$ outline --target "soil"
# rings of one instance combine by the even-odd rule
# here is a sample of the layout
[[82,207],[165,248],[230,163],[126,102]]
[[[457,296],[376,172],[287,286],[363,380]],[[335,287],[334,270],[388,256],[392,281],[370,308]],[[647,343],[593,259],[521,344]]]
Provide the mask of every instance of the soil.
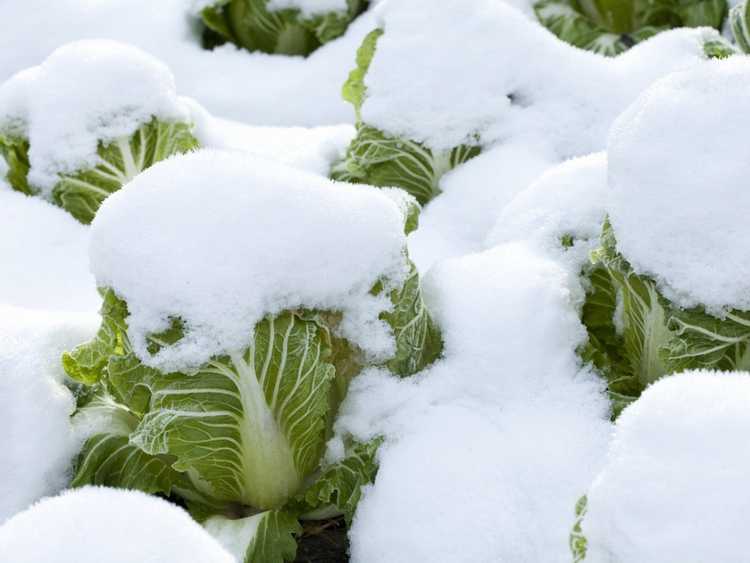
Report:
[[294,563],[349,563],[347,530],[343,517],[324,521],[309,522],[304,525],[303,535],[298,540],[297,558]]

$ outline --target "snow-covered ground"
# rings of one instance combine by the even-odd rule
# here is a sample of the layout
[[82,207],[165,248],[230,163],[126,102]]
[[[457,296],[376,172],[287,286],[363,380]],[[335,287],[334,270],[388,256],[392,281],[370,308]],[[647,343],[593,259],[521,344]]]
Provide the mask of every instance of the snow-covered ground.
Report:
[[[743,482],[750,460],[745,440],[750,402],[750,236],[748,206],[750,63],[741,52],[724,61],[709,58],[704,47],[721,36],[709,28],[667,30],[612,59],[566,45],[536,22],[530,3],[493,0],[383,0],[371,3],[345,30],[306,58],[250,52],[228,43],[211,50],[201,47],[201,9],[218,5],[233,26],[245,0],[25,0],[0,6],[0,559],[21,563],[112,561],[278,563],[293,559],[299,519],[347,515],[350,560],[356,563],[404,562],[613,563],[744,561],[742,525],[750,500]],[[350,5],[344,1],[270,0],[268,13],[334,18]],[[415,223],[416,200],[406,193],[418,174],[431,177],[436,189]],[[365,181],[352,185],[328,179],[333,167],[344,162]],[[72,217],[70,193],[96,216],[90,226]],[[170,149],[175,126],[184,127],[188,149]],[[479,152],[465,163],[446,157],[462,146]],[[374,50],[356,49],[376,27]],[[355,109],[341,97],[346,96],[363,95]],[[353,453],[372,446],[374,457]]]

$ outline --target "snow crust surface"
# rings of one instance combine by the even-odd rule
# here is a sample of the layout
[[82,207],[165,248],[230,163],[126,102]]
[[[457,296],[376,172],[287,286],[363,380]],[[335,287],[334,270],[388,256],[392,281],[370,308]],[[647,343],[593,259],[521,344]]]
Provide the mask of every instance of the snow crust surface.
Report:
[[[385,33],[377,42],[376,53],[365,79],[367,93],[362,110],[363,121],[390,134],[416,140],[440,150],[466,143],[475,144],[477,136],[483,145],[510,139],[522,139],[550,148],[562,158],[602,150],[610,123],[650,82],[672,70],[689,67],[704,59],[702,39],[719,35],[704,29],[680,29],[662,33],[612,60],[569,46],[504,2],[493,0],[412,0],[405,2],[390,0],[377,7],[378,20]],[[424,16],[430,14],[428,26]]]
[[[241,153],[204,151],[170,158],[145,171],[104,203],[92,225],[91,265],[99,286],[112,287],[129,305],[129,335],[142,361],[166,371],[196,367],[218,353],[244,350],[252,335],[253,326],[265,315],[302,307],[343,311],[342,330],[372,356],[386,358],[394,352],[392,334],[386,324],[378,320],[378,314],[391,305],[386,296],[370,296],[369,291],[380,278],[398,283],[406,272],[404,217],[399,205],[387,193],[365,186],[352,187]],[[186,322],[187,336],[152,357],[146,350],[145,336],[166,329],[174,316]]]
[[[0,523],[45,495],[56,493],[67,484],[69,466],[78,446],[68,418],[75,407],[73,396],[63,384],[64,374],[60,361],[62,353],[92,337],[98,324],[97,315],[67,314],[28,310],[0,304],[0,443],[2,447],[0,458]],[[3,557],[9,557],[9,552],[0,547]]]
[[269,0],[266,8],[270,11],[276,11],[286,9],[297,9],[305,16],[312,16],[334,12],[346,12],[348,8],[346,0]]
[[190,106],[191,118],[195,126],[193,133],[203,147],[219,149],[244,151],[259,156],[275,160],[296,168],[324,176],[328,176],[333,163],[343,158],[347,148],[355,133],[355,127],[349,124],[314,127],[286,127],[254,126],[213,116],[193,100],[187,100]]
[[614,125],[608,145],[611,204],[609,212],[620,250],[637,271],[653,276],[668,296],[686,307],[702,304],[710,310],[720,310],[724,307],[750,309],[750,239],[744,210],[750,208],[750,195],[746,180],[750,171],[750,148],[740,137],[750,124],[750,116],[741,109],[750,92],[750,61],[745,57],[733,57],[725,61],[712,61],[664,78],[642,94]]
[[574,349],[586,336],[574,309],[583,292],[563,268],[522,243],[511,243],[482,253],[446,261],[434,267],[425,284],[429,303],[443,329],[446,357],[426,372],[403,381],[375,369],[354,379],[337,430],[364,439],[383,434],[388,438],[380,453],[380,468],[375,486],[366,491],[350,532],[353,561],[362,563],[429,561],[452,563],[467,561],[561,562],[570,560],[567,544],[574,504],[592,478],[605,451],[609,430],[607,401],[601,393],[601,384],[578,361]]
[[27,196],[12,190],[0,180],[0,287],[0,304],[36,309],[87,312],[96,312],[101,300],[88,267],[88,250],[89,230],[64,211],[41,199]]
[[[201,48],[201,25],[192,0],[55,0],[26,0],[22,2],[5,2],[0,29],[0,82],[23,68],[41,63],[54,49],[66,43],[82,39],[109,39],[126,42],[142,49],[165,63],[175,75],[179,92],[198,100],[214,114],[258,125],[299,126],[329,125],[354,121],[354,112],[350,105],[341,99],[340,90],[354,64],[355,51],[364,37],[375,25],[371,14],[365,14],[352,24],[345,35],[325,45],[306,58],[267,55],[263,53],[252,53],[229,44],[210,51]],[[29,33],[30,29],[43,29],[45,33]]]
[[[600,236],[605,217],[608,192],[607,185],[607,154],[602,152],[569,160],[548,170],[504,207],[486,241],[488,247],[512,241],[527,241],[553,260],[569,265],[571,276],[584,269],[589,260],[590,252],[600,246]],[[563,237],[571,237],[573,245],[567,249],[562,243]]]
[[750,428],[747,405],[750,400],[750,373],[691,372],[665,378],[648,388],[636,402],[625,410],[618,420],[606,464],[588,493],[588,512],[583,521],[582,531],[588,539],[589,553],[585,561],[628,563],[660,563],[667,559],[689,563],[742,560],[746,541],[746,516],[750,510],[750,497],[745,486],[746,476],[750,467],[750,450],[746,438]]
[[140,492],[85,486],[42,501],[8,521],[0,529],[0,553],[15,563],[49,563],[53,562],[100,563],[130,563],[137,561],[148,563],[236,563],[235,559],[182,509],[164,500]]
[[40,65],[22,71],[0,86],[0,132],[28,139],[30,145],[29,158],[31,166],[28,177],[30,184],[49,196],[61,173],[72,173],[94,167],[99,161],[97,146],[100,141],[106,144],[120,137],[128,137],[138,128],[155,117],[165,121],[187,121],[189,117],[187,106],[178,99],[173,76],[166,66],[144,51],[122,43],[100,40],[73,42],[56,50]]

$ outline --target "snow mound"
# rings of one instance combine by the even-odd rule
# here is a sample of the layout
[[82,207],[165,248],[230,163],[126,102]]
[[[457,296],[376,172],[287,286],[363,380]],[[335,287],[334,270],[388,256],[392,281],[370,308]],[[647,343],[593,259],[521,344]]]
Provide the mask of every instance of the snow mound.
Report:
[[484,145],[498,141],[525,139],[551,148],[563,158],[602,150],[611,121],[652,81],[670,71],[685,68],[705,59],[703,43],[706,38],[718,38],[718,34],[705,29],[681,29],[663,33],[612,60],[569,46],[504,2],[493,0],[412,0],[384,2],[377,10],[380,26],[386,31],[378,41],[374,59],[365,78],[367,93],[361,112],[364,122],[393,135],[418,141],[436,149],[448,149],[464,143],[475,144],[477,136]]
[[620,250],[637,271],[654,277],[668,296],[686,307],[702,304],[712,311],[724,307],[750,309],[750,238],[744,211],[750,207],[750,192],[746,186],[750,168],[750,149],[742,138],[750,123],[750,116],[743,109],[750,92],[750,61],[745,57],[733,57],[725,61],[713,61],[663,79],[646,91],[615,123],[608,145],[611,204],[609,212]]
[[589,253],[600,245],[600,236],[606,213],[607,189],[607,154],[603,152],[569,160],[549,170],[519,194],[504,208],[486,241],[488,247],[506,242],[527,240],[551,258],[570,265],[573,276],[589,262]]
[[130,563],[137,561],[152,563],[235,563],[234,558],[226,551],[182,509],[161,499],[138,492],[94,487],[88,487],[66,492],[59,496],[46,499],[8,521],[0,529],[0,553],[14,563],[103,563]]
[[440,563],[495,561],[567,563],[570,557],[567,545],[572,507],[600,467],[609,434],[608,407],[597,379],[579,364],[574,350],[586,337],[574,308],[580,291],[565,270],[524,244],[506,244],[482,253],[444,262],[435,267],[424,283],[431,310],[443,329],[445,358],[420,375],[404,380],[371,369],[354,380],[336,427],[340,434],[350,433],[362,440],[382,434],[387,438],[380,452],[380,468],[375,484],[367,490],[350,531],[352,561],[365,563],[429,561]]
[[[307,126],[328,125],[354,121],[353,109],[341,99],[340,88],[354,64],[355,51],[365,35],[374,27],[373,17],[366,13],[351,25],[345,35],[323,46],[307,58],[278,56],[247,52],[232,45],[225,45],[211,51],[201,48],[201,19],[195,12],[195,0],[55,0],[29,0],[19,3],[5,2],[0,28],[0,82],[23,68],[38,64],[55,49],[69,42],[84,39],[109,39],[124,42],[140,48],[164,62],[176,76],[180,92],[198,100],[211,112],[224,117],[261,125]],[[32,28],[44,33],[28,33]]]
[[750,449],[746,440],[750,429],[747,406],[750,401],[750,373],[699,372],[676,375],[663,379],[647,389],[640,398],[619,417],[606,465],[594,482],[588,495],[588,510],[581,527],[588,540],[587,562],[616,561],[624,563],[662,563],[666,559],[688,563],[742,560],[746,542],[746,516],[750,510],[750,495],[745,484],[750,465]]
[[[404,217],[398,203],[385,192],[375,188],[338,183],[242,153],[203,151],[166,160],[145,171],[104,203],[92,226],[91,263],[98,285],[110,287],[129,303],[129,335],[141,360],[165,372],[197,366],[220,353],[245,349],[256,321],[285,309],[306,308],[343,311],[345,318],[341,325],[351,339],[376,357],[390,357],[395,344],[388,326],[377,317],[390,303],[386,295],[372,296],[369,290],[381,279],[399,283],[406,272]],[[168,328],[170,318],[179,317],[186,325],[186,337],[152,356],[146,350],[145,336]]]
[[244,151],[259,156],[279,161],[285,164],[323,176],[328,176],[333,163],[343,158],[349,144],[355,133],[355,127],[349,124],[314,127],[286,127],[252,126],[210,115],[203,107],[193,100],[185,100],[190,104],[192,120],[195,126],[192,133],[202,147]]
[[88,249],[89,229],[79,223],[64,211],[38,198],[32,198],[11,190],[0,182],[0,282],[0,304],[37,309],[89,312],[96,312],[101,302],[93,276],[89,273],[87,253]]
[[[73,436],[69,418],[75,406],[73,396],[62,384],[64,374],[60,361],[62,353],[82,340],[92,337],[98,324],[97,315],[68,315],[26,310],[0,305],[0,440],[3,450],[0,460],[0,523],[44,495],[54,494],[67,484],[68,476],[67,471],[78,446]],[[0,547],[0,552],[8,556],[8,552]]]
[[106,144],[120,137],[128,137],[154,117],[164,121],[188,121],[188,107],[178,99],[173,76],[166,66],[142,50],[115,41],[89,40],[68,44],[56,50],[40,65],[18,73],[0,87],[0,133],[26,138],[30,144],[29,158],[30,162],[29,182],[49,196],[61,174],[92,168],[98,164],[97,146],[100,141]]
[[517,143],[496,145],[444,175],[440,182],[441,194],[425,207],[420,217],[420,227],[409,236],[410,253],[420,270],[425,272],[438,261],[477,252],[483,249],[486,236],[504,207],[517,193],[525,188],[549,167],[553,166],[558,159],[542,147],[536,146],[532,147]]

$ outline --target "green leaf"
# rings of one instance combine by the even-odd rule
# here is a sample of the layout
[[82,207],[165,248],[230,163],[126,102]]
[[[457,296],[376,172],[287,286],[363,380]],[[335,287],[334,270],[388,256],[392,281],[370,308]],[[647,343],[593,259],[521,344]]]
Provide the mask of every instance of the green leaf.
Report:
[[732,7],[729,17],[730,25],[734,39],[737,45],[743,53],[750,53],[750,3],[746,0]]
[[587,497],[583,496],[576,502],[575,513],[576,519],[569,538],[569,545],[573,558],[573,563],[581,563],[585,559],[587,551],[587,540],[582,531],[582,522],[586,514],[587,508]]
[[589,18],[577,10],[572,2],[565,0],[544,0],[534,4],[534,11],[539,21],[550,31],[562,40],[572,45],[607,56],[614,56],[628,49],[635,42],[626,35],[612,33],[602,27],[597,25]]
[[427,309],[423,299],[418,271],[412,263],[411,270],[402,287],[392,292],[391,299],[394,305],[392,310],[381,314],[381,318],[391,326],[396,340],[396,354],[386,365],[394,373],[403,377],[412,375],[420,371],[440,357],[443,345],[440,330]]
[[378,468],[375,458],[379,447],[382,443],[382,439],[376,439],[366,443],[355,443],[349,450],[348,454],[340,461],[322,469],[322,473],[308,489],[294,500],[291,505],[307,519],[318,519],[320,515],[330,516],[332,507],[335,514],[343,514],[348,524],[351,523],[362,493],[362,487],[374,482]]
[[232,519],[221,516],[214,516],[204,522],[204,527],[212,535],[241,563],[281,563],[295,560],[297,547],[295,536],[302,534],[302,529],[295,515],[283,510],[271,510],[244,518]]
[[342,89],[342,96],[344,100],[350,103],[354,106],[357,117],[357,121],[360,121],[360,112],[366,91],[364,80],[366,74],[374,57],[378,39],[382,36],[384,30],[377,28],[367,35],[358,49],[356,56],[356,67],[350,73]]
[[52,191],[52,201],[65,209],[80,221],[87,224],[91,222],[103,201],[142,171],[155,163],[175,154],[187,152],[198,147],[198,143],[192,135],[190,125],[178,122],[167,123],[154,119],[141,127],[129,138],[120,138],[108,144],[100,143],[97,151],[101,161],[95,168],[70,175],[64,175]]
[[709,315],[701,307],[687,310],[674,310],[669,320],[669,327],[673,334],[668,346],[665,360],[670,371],[678,372],[688,369],[709,369],[725,371],[742,371],[750,369],[750,312],[736,311],[727,311],[722,319]]
[[28,195],[33,195],[37,193],[28,183],[27,178],[30,167],[28,152],[29,152],[29,143],[24,139],[17,137],[7,137],[0,134],[0,154],[4,159],[8,167],[6,178],[11,187],[15,190]]
[[459,165],[478,155],[481,151],[480,147],[464,145],[445,151],[434,151],[416,142],[385,135],[376,128],[361,124],[357,128],[357,134],[349,146],[344,160],[334,165],[330,176],[336,180],[357,183],[363,183],[383,187],[398,187],[405,190],[423,205],[430,201],[440,193],[439,182],[444,174]]
[[203,9],[201,13],[204,24],[211,30],[225,40],[251,51],[258,51],[273,54],[306,56],[324,44],[342,35],[346,30],[349,24],[364,8],[365,4],[364,0],[347,0],[347,11],[333,11],[309,17],[304,17],[298,9],[288,9],[273,11],[267,9],[268,0],[219,0],[213,4]]
[[611,278],[612,283],[622,300],[622,339],[621,354],[628,367],[616,373],[617,378],[609,378],[609,387],[611,392],[636,398],[644,388],[666,374],[667,368],[664,363],[664,350],[672,336],[668,326],[669,304],[659,293],[653,280],[635,273],[630,265],[617,251],[613,229],[607,220],[604,225],[602,237],[602,250],[599,254],[602,264],[607,270]]
[[127,305],[110,290],[102,290],[103,302],[100,311],[102,322],[94,339],[87,343],[78,346],[71,352],[63,353],[62,364],[65,371],[73,380],[90,386],[102,378],[104,370],[112,355],[121,355],[125,353],[129,344],[125,335],[127,329],[125,321],[128,314]]
[[174,458],[163,455],[149,455],[130,443],[129,437],[140,421],[137,415],[105,393],[100,393],[76,413],[72,421],[76,426],[97,428],[97,432],[86,440],[75,462],[73,479],[69,485],[74,488],[89,485],[95,485],[138,490],[151,494],[161,494],[165,496],[178,495],[188,503],[193,510],[199,508],[203,512],[213,512],[226,509],[224,505],[218,504],[202,493],[186,473],[177,472],[173,467]]
[[124,399],[143,409],[146,397],[148,402],[142,421],[131,436],[131,442],[152,455],[168,454],[176,458],[175,469],[193,472],[211,487],[216,499],[234,501],[262,509],[277,507],[298,491],[304,478],[316,469],[324,446],[329,414],[329,393],[335,372],[334,366],[325,361],[329,353],[327,329],[312,318],[288,311],[274,318],[268,317],[256,326],[253,344],[243,352],[215,358],[192,374],[175,373],[163,374],[140,364],[133,358],[124,358],[112,366],[109,376],[116,390],[129,389],[134,391]]
[[[727,13],[727,0],[542,0],[534,4],[534,9],[539,21],[560,39],[572,45],[607,56],[616,56],[634,45],[663,31],[677,27],[712,27],[720,31]],[[731,45],[719,39],[706,41],[704,48],[708,56],[722,59],[732,53]]]

